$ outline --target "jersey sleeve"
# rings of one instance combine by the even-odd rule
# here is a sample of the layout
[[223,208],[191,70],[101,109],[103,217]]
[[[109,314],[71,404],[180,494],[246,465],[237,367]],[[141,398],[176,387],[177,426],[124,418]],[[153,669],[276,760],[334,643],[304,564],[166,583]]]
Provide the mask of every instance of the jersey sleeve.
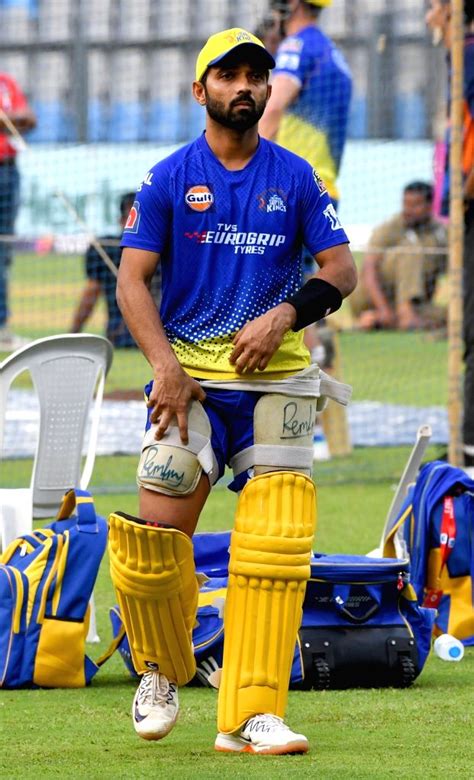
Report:
[[301,87],[304,82],[307,66],[304,42],[299,36],[290,36],[281,43],[278,49],[276,57],[276,68],[272,71],[273,77],[284,75],[288,76],[295,80]]
[[136,197],[123,232],[121,246],[142,249],[158,253],[162,252],[167,244],[171,221],[170,182],[170,177],[166,167],[158,165],[146,174],[145,178],[137,190]]
[[350,242],[340,222],[336,211],[320,178],[315,170],[305,164],[303,175],[301,209],[303,236],[303,241],[308,250],[314,255],[328,248]]

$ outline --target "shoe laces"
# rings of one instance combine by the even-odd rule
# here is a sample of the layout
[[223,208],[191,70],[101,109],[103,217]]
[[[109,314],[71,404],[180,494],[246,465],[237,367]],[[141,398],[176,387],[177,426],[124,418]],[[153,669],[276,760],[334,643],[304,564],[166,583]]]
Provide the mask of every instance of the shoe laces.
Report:
[[158,705],[165,706],[173,703],[177,688],[176,684],[170,681],[163,675],[158,672],[148,672],[143,675],[139,688],[138,697],[139,703],[154,706]]
[[270,733],[276,730],[283,730],[290,731],[289,727],[284,723],[283,719],[271,714],[267,714],[259,716],[255,716],[248,721],[244,728],[248,728],[249,731]]

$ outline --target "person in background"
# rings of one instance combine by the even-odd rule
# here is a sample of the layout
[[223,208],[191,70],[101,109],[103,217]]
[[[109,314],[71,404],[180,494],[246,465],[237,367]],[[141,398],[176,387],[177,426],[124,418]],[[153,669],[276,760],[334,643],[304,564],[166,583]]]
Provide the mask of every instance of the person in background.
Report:
[[356,327],[363,330],[386,329],[413,330],[447,325],[445,309],[433,304],[438,279],[446,270],[447,233],[445,227],[432,216],[433,195],[432,184],[415,180],[404,187],[401,212],[375,229],[372,234],[362,266],[359,283],[350,300],[350,305]]
[[[85,324],[92,314],[102,294],[105,298],[107,309],[107,318],[106,335],[113,345],[120,348],[137,347],[124,321],[116,300],[116,276],[103,260],[94,245],[89,245],[85,257],[85,266],[87,281],[81,295],[79,303],[74,313],[71,328],[72,333],[81,332]],[[112,262],[118,270],[120,263],[122,250],[119,245],[120,235],[112,236],[108,235],[98,239]],[[129,192],[122,195],[120,199],[120,214],[119,223],[122,229],[124,228],[135,199],[135,192]],[[158,304],[159,290],[159,280],[155,276],[153,282],[153,295]]]
[[[474,471],[474,0],[464,0],[464,24],[465,32],[464,55],[464,87],[463,102],[464,122],[462,164],[464,183],[465,213],[464,249],[463,308],[465,363],[464,386],[464,402],[463,439],[464,465]],[[450,183],[449,164],[450,130],[449,126],[450,108],[451,42],[451,22],[452,4],[450,0],[430,0],[425,22],[432,32],[434,45],[442,44],[446,50],[448,66],[447,111],[448,122],[446,130],[446,143],[447,149],[443,191],[442,214],[449,215]]]
[[0,351],[12,351],[25,345],[29,340],[14,334],[8,327],[9,312],[8,295],[8,277],[13,255],[13,245],[12,241],[19,204],[20,177],[16,162],[17,148],[12,127],[20,133],[26,132],[36,127],[36,117],[27,100],[14,78],[6,73],[0,71]]
[[[263,137],[276,142],[307,160],[315,169],[321,178],[336,209],[339,201],[337,180],[346,139],[352,88],[352,75],[343,54],[320,28],[319,21],[323,8],[331,5],[333,0],[272,0],[273,15],[277,15],[283,38],[276,51],[276,66],[272,76],[272,93],[259,127],[259,132]],[[305,330],[305,342],[313,358],[322,365],[328,366],[325,346],[326,336],[329,332],[323,321]],[[265,42],[275,42],[276,28],[270,24],[271,17],[262,23],[266,30]],[[306,251],[304,257],[306,276],[314,274],[314,258]]]

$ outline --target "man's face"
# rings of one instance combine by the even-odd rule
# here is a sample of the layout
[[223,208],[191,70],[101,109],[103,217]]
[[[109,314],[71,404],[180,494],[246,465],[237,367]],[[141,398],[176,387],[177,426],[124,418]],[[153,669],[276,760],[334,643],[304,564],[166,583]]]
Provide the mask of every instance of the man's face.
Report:
[[425,223],[430,219],[432,208],[432,204],[428,202],[422,193],[408,191],[404,193],[402,210],[403,220],[406,227],[413,228]]
[[433,34],[433,43],[437,46],[441,41],[445,40],[449,25],[451,8],[449,2],[442,2],[442,0],[429,0],[425,20],[427,26]]
[[268,83],[268,72],[249,63],[232,64],[223,62],[219,65],[209,69],[204,87],[205,101],[207,112],[212,119],[225,127],[239,131],[245,131],[256,125],[263,114],[271,89]]

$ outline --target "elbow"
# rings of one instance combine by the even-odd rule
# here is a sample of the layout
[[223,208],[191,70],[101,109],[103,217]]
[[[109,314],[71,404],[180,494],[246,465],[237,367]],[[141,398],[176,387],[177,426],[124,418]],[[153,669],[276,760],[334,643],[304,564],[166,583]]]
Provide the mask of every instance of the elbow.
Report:
[[353,260],[347,267],[346,272],[343,277],[343,280],[339,288],[342,296],[344,298],[348,297],[355,289],[357,284],[358,278],[358,274],[357,269]]

